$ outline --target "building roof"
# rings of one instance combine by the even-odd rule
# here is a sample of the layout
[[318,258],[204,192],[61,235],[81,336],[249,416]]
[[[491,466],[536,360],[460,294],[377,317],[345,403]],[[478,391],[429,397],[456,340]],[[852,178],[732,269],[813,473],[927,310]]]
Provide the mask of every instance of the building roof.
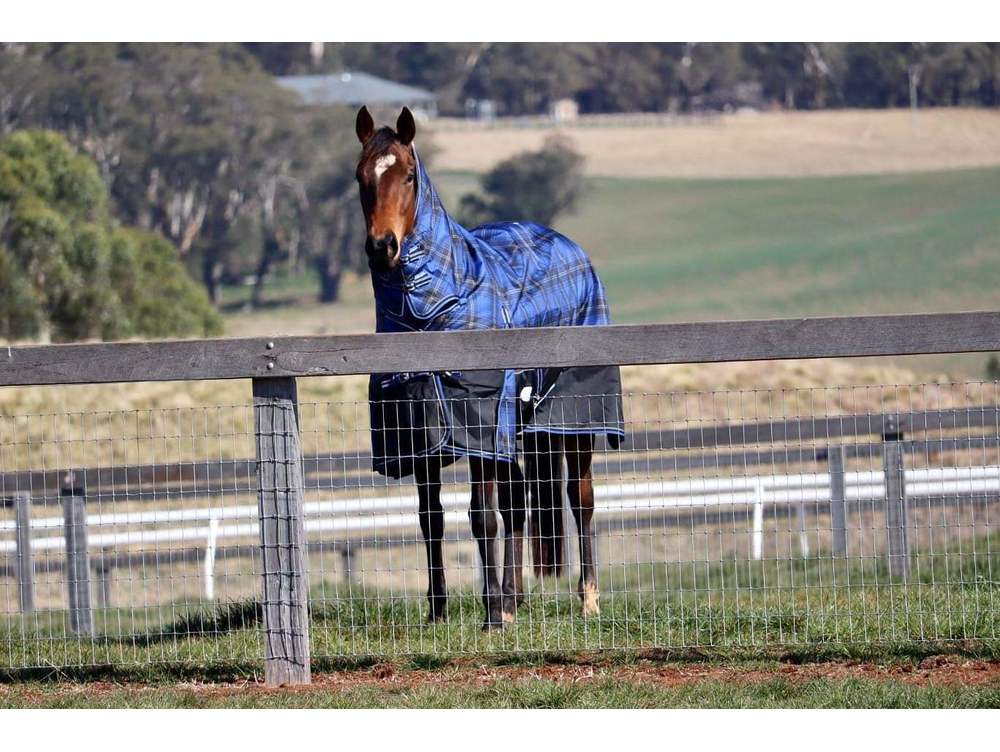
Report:
[[307,104],[346,104],[350,105],[373,104],[409,104],[432,103],[437,99],[430,91],[397,83],[361,72],[345,72],[326,75],[305,75],[278,77],[277,82],[282,86],[298,93]]

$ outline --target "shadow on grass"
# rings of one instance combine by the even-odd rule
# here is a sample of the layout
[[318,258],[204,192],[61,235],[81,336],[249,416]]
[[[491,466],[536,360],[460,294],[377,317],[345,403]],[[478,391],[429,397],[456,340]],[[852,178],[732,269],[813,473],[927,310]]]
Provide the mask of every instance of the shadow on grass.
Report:
[[262,619],[262,611],[260,602],[252,600],[228,603],[217,607],[211,611],[198,611],[186,614],[179,619],[151,633],[136,633],[128,635],[97,637],[97,641],[141,647],[146,647],[165,642],[174,642],[180,639],[191,638],[203,638],[258,626]]

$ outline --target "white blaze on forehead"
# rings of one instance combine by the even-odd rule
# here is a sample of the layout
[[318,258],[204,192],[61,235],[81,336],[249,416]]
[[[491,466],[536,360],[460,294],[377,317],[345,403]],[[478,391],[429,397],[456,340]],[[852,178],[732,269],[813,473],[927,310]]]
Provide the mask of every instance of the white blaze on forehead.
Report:
[[374,169],[376,179],[376,183],[380,179],[384,172],[390,167],[396,163],[396,156],[393,154],[387,154],[377,158]]

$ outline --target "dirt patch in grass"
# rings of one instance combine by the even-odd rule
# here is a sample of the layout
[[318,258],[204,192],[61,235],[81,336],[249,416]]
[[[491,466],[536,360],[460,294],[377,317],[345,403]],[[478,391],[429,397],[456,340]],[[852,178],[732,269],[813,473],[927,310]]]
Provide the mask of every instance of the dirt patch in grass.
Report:
[[[981,660],[949,655],[934,655],[918,661],[883,663],[854,660],[797,664],[776,662],[762,665],[719,665],[699,662],[663,663],[653,658],[622,664],[610,659],[580,659],[575,661],[512,666],[485,665],[474,661],[454,661],[443,667],[432,669],[405,668],[393,663],[380,663],[368,668],[315,674],[312,686],[274,689],[265,687],[261,681],[248,680],[226,683],[181,682],[171,686],[171,690],[218,698],[259,694],[292,693],[337,693],[355,690],[370,690],[396,692],[423,690],[486,689],[495,685],[539,680],[561,686],[613,681],[659,688],[676,688],[691,684],[714,682],[736,685],[755,685],[778,680],[794,684],[818,680],[842,681],[859,680],[903,683],[914,686],[968,687],[1000,683],[1000,660]],[[0,685],[0,705],[15,694],[21,702],[41,701],[54,695],[83,696],[97,703],[103,694],[147,692],[155,687],[143,683],[96,681],[84,683],[62,683],[46,686],[44,692],[15,685]]]
[[[778,678],[794,682],[801,682],[817,679],[857,679],[902,681],[916,685],[981,685],[1000,681],[1000,661],[970,660],[958,657],[940,655],[926,658],[916,663],[882,664],[860,661],[828,662],[805,664],[782,664],[750,668],[738,666],[695,664],[662,664],[648,659],[629,665],[618,665],[600,660],[566,664],[545,664],[537,666],[464,666],[460,664],[437,670],[400,670],[392,664],[383,663],[366,670],[321,674],[315,677],[313,687],[295,691],[341,691],[366,686],[381,688],[415,689],[429,686],[484,688],[501,681],[513,682],[534,679],[566,684],[612,679],[623,682],[646,683],[668,687],[707,681],[744,684],[769,681]],[[275,691],[251,684],[234,691]],[[216,685],[205,690],[226,692],[234,689]]]

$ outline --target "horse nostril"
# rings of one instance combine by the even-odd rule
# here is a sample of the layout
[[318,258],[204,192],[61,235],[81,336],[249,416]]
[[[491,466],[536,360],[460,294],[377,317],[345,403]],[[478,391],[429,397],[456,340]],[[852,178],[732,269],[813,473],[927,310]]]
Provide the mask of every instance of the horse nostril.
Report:
[[387,270],[389,269],[398,250],[398,240],[392,231],[380,237],[367,236],[365,244],[365,250],[369,260],[369,264],[378,269]]

